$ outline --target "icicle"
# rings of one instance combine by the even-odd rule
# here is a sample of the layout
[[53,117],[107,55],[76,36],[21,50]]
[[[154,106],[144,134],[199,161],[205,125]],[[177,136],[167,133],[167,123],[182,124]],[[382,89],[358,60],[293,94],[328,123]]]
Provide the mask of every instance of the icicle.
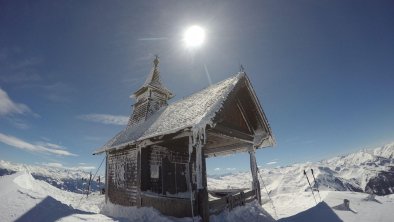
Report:
[[[200,127],[196,127],[192,129],[192,135],[191,142],[192,146],[191,150],[194,147],[196,151],[196,175],[197,189],[201,189],[203,188],[202,183],[202,148],[206,141],[206,137],[205,126],[201,127],[200,125]],[[189,145],[189,153],[190,151],[190,144]],[[190,139],[189,142],[190,143]]]
[[197,142],[196,147],[196,166],[197,184],[197,189],[202,189],[202,158],[201,143],[199,142]]
[[256,187],[257,171],[256,159],[255,154],[255,148],[252,149],[254,150],[249,151],[250,155],[250,159],[251,169],[253,180],[253,189],[257,188]]
[[192,142],[193,144],[192,137],[193,136],[189,136],[189,145],[188,149],[189,147],[188,153],[189,151],[188,155],[189,153],[189,163],[191,159],[191,155],[193,151],[193,146]]

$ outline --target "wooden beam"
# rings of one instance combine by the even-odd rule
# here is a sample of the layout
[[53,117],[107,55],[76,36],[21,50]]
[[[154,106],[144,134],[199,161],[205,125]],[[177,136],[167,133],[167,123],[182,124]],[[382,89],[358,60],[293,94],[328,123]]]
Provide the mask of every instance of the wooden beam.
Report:
[[253,136],[243,132],[239,131],[235,129],[229,128],[220,124],[218,124],[213,128],[208,131],[214,133],[217,135],[223,137],[227,137],[236,138],[243,141],[247,142],[251,142],[253,143],[254,138]]
[[253,148],[253,144],[247,143],[235,143],[235,144],[223,146],[216,147],[212,147],[204,149],[205,155],[208,157],[224,155],[232,153],[243,152],[249,151],[252,146]]
[[246,113],[238,97],[237,98],[237,106],[240,111],[241,114],[243,119],[245,122],[248,128],[251,133],[254,133],[254,130],[250,123],[248,119],[245,115],[246,115]]
[[181,132],[175,133],[173,134],[165,135],[165,139],[163,139],[163,136],[159,136],[143,140],[138,143],[137,146],[142,148],[148,146],[157,144],[172,140],[181,138],[189,136],[192,134],[190,131],[183,131]]

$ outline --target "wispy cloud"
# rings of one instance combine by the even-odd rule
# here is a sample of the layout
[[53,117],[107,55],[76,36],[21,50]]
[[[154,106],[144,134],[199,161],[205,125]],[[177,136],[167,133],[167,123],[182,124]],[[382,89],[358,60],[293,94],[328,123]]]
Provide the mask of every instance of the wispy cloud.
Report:
[[88,171],[96,169],[96,167],[92,166],[76,166],[78,167],[73,167],[69,169],[75,169],[79,170]]
[[215,168],[214,171],[234,171],[237,169],[235,168]]
[[102,114],[87,114],[85,115],[80,115],[76,117],[78,118],[86,121],[90,121],[104,124],[119,125],[127,125],[129,117],[125,116],[116,115]]
[[8,83],[9,84],[16,83],[16,84],[40,81],[42,77],[38,74],[37,69],[43,62],[43,60],[41,57],[33,56],[26,56],[19,47],[13,47],[11,48],[4,48],[0,49],[0,73],[4,74],[0,76],[0,82]]
[[70,152],[65,149],[65,148],[58,145],[44,142],[38,142],[35,144],[30,143],[16,137],[0,133],[0,142],[19,149],[28,151],[35,152],[50,154],[54,154],[60,156],[77,156],[77,155]]
[[45,92],[45,98],[52,102],[68,102],[72,99],[70,99],[71,94],[75,92],[76,91],[74,88],[67,84],[62,82],[56,82],[56,83],[45,85],[40,85],[39,87],[43,89]]
[[96,167],[94,166],[90,166],[85,164],[81,164],[81,162],[78,166],[70,167],[65,166],[61,163],[55,162],[51,162],[45,163],[41,163],[41,165],[51,167],[61,168],[64,169],[79,170],[88,171],[96,169]]
[[169,38],[165,37],[152,37],[150,38],[140,38],[137,40],[142,41],[155,41],[162,40],[166,40]]
[[268,162],[265,164],[270,165],[277,164],[277,162],[275,161],[270,161],[272,162]]
[[42,163],[41,165],[50,167],[63,168],[65,167],[60,163],[52,162],[50,163]]
[[30,127],[23,119],[17,118],[13,116],[11,117],[12,116],[8,117],[7,116],[7,120],[14,126],[19,129],[25,130],[30,128]]
[[4,90],[0,88],[0,116],[2,116],[14,114],[22,114],[33,113],[27,105],[21,103],[17,103],[11,100],[11,99],[8,95]]

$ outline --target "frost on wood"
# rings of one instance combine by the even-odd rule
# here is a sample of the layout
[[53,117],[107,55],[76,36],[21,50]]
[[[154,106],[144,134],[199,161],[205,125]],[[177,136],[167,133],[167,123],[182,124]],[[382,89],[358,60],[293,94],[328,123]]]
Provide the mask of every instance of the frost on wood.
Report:
[[[202,157],[203,159],[202,152],[202,148],[206,142],[206,134],[205,127],[201,127],[193,130],[191,139],[192,143],[191,143],[193,148],[194,146],[196,153],[196,162],[195,160],[196,166],[196,175],[197,189],[201,189],[203,188],[202,179],[203,174],[202,163]],[[189,155],[190,157],[190,152]]]
[[108,180],[111,194],[110,199],[117,199],[121,203],[125,205],[131,205],[133,206],[137,204],[138,186],[137,187],[138,181],[138,162],[137,164],[138,150],[136,149],[126,149],[128,150],[115,151],[117,152],[108,155],[108,167],[107,165]]
[[212,124],[212,120],[220,109],[223,103],[229,94],[242,77],[244,77],[244,74],[239,74],[209,87],[179,101],[162,108],[151,116],[144,122],[141,122],[135,125],[129,126],[118,134],[105,145],[101,148],[95,151],[95,153],[100,153],[115,148],[119,148],[132,143],[153,137],[177,132],[180,130],[194,127],[199,128],[203,126]]

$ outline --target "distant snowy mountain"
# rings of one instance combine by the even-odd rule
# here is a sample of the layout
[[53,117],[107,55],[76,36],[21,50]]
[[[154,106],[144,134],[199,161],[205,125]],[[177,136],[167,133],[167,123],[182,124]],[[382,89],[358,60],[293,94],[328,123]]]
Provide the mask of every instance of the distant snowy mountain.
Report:
[[[270,169],[260,169],[260,178],[266,184],[268,189],[272,195],[310,190],[309,186],[303,172],[306,169],[310,180],[315,189],[319,185],[319,190],[346,191],[366,192],[381,195],[385,195],[394,193],[394,142],[384,146],[372,149],[365,149],[349,154],[329,159],[314,163],[304,163],[294,164],[289,166]],[[10,174],[14,172],[25,171],[30,173],[36,179],[45,181],[54,186],[64,190],[81,193],[86,184],[90,174],[81,170],[60,168],[44,166],[37,166],[22,164],[18,164],[0,160],[0,176]],[[249,171],[222,175],[209,176],[208,181],[208,185],[211,189],[244,188],[250,186],[252,179]],[[96,181],[92,181],[92,190],[97,191],[104,186]],[[313,169],[317,184],[313,183],[313,178],[310,169]]]
[[[271,169],[260,169],[260,178],[265,184],[271,195],[300,192],[310,190],[310,188],[303,172],[305,169],[314,189],[318,185],[320,190],[365,192],[372,193],[379,195],[385,195],[394,193],[394,142],[381,147],[373,149],[365,149],[354,153],[325,160],[315,163],[301,163],[288,166]],[[230,187],[235,188],[242,188],[249,185],[252,179],[249,171],[227,175],[219,176],[208,178],[208,186],[211,188],[218,188],[222,189]],[[311,172],[313,168],[317,183],[314,182]]]
[[[31,165],[14,163],[8,162],[9,161],[0,160],[0,176],[12,174],[16,172],[28,172],[36,179],[44,181],[60,189],[77,193],[83,193],[86,189],[89,178],[89,173],[82,170],[74,169],[69,169],[57,167]],[[100,190],[103,186],[103,179],[102,176],[100,185],[97,180],[91,181],[91,191],[96,191]]]

